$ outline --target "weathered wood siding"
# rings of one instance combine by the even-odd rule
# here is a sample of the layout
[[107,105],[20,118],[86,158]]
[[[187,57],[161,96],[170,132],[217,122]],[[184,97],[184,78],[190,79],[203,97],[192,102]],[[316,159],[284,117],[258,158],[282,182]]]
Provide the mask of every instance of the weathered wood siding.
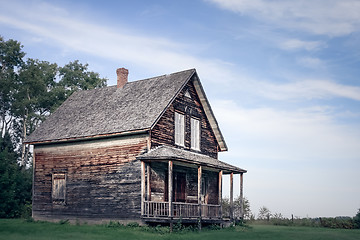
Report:
[[151,199],[148,200],[155,201],[168,201],[168,190],[167,186],[168,176],[168,165],[166,161],[166,163],[160,162],[152,162],[150,165],[151,172],[150,175],[150,181]]
[[219,204],[219,195],[218,186],[219,180],[218,182],[219,177],[219,173],[218,172],[208,171],[204,170],[203,173],[204,176],[207,180],[207,184],[208,186],[207,190],[208,204]]
[[[140,161],[135,160],[135,157],[147,150],[147,135],[137,135],[118,138],[50,145],[35,146],[33,204],[33,218],[39,219],[140,219],[141,194],[140,192],[141,186]],[[54,201],[52,198],[52,178],[54,174],[62,174],[66,175],[66,187],[65,201]]]
[[[214,133],[211,128],[193,84],[191,79],[182,90],[168,109],[164,113],[152,130],[151,133],[151,148],[164,144],[176,146],[174,136],[175,131],[174,116],[176,111],[185,115],[185,149],[192,151],[196,151],[191,149],[191,124],[190,126],[191,117],[195,117],[196,119],[200,119],[201,124],[200,137],[200,152],[217,159],[218,145]],[[187,91],[191,94],[191,98],[184,96]]]

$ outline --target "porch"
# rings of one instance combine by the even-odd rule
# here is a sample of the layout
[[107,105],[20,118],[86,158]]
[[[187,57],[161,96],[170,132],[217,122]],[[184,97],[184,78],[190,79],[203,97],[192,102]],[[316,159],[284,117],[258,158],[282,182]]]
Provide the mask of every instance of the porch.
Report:
[[143,155],[137,158],[141,161],[141,217],[146,222],[151,222],[172,223],[180,218],[182,222],[198,223],[200,228],[202,223],[216,223],[220,224],[224,222],[233,220],[233,212],[231,209],[229,218],[223,218],[221,205],[222,197],[222,182],[223,174],[230,174],[230,204],[233,209],[233,174],[240,174],[240,197],[242,200],[243,190],[243,174],[246,170],[241,169],[207,156],[167,146],[162,146]]

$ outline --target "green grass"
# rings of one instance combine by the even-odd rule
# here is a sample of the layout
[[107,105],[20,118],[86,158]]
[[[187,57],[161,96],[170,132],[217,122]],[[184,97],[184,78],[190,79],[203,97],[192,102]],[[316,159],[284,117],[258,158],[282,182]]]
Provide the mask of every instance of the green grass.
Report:
[[107,225],[76,225],[41,222],[28,222],[18,219],[0,219],[0,239],[9,240],[20,240],[24,239],[29,240],[57,239],[62,240],[72,239],[81,240],[89,240],[124,239],[128,240],[137,239],[160,239],[178,240],[191,239],[222,240],[241,239],[275,239],[279,240],[286,239],[290,239],[294,240],[299,239],[303,240],[312,239],[323,240],[340,239],[344,240],[349,239],[360,239],[360,230],[331,229],[323,228],[301,227],[293,227],[266,225],[253,225],[249,227],[238,227],[219,230],[204,230],[200,232],[160,233],[150,228],[133,228],[117,226],[110,227]]

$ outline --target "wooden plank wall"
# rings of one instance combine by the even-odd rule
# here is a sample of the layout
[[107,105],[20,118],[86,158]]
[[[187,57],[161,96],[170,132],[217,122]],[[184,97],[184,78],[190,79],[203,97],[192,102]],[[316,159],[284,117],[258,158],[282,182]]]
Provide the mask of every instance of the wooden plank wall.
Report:
[[168,179],[168,166],[167,162],[152,162],[151,165],[150,189],[151,191],[151,201],[168,201],[167,191],[168,191],[167,185]]
[[219,204],[219,182],[219,173],[217,172],[207,171],[203,171],[204,177],[205,175],[208,180],[208,204]]
[[[140,189],[141,180],[140,167],[140,162],[134,158],[147,149],[147,135],[142,135],[115,139],[80,142],[65,144],[39,146],[35,146],[34,190],[33,201],[33,217],[36,219],[75,219],[79,218],[98,219],[139,219],[140,215],[141,198]],[[66,173],[66,196],[65,203],[56,203],[52,201],[52,175],[55,173]]]
[[[151,147],[153,148],[163,144],[171,145],[179,147],[175,145],[174,134],[174,118],[175,110],[185,115],[185,123],[186,127],[185,132],[185,149],[192,151],[191,148],[191,129],[190,122],[191,116],[201,120],[201,140],[200,147],[201,153],[217,159],[217,147],[218,145],[214,134],[206,117],[205,113],[195,89],[192,80],[190,80],[166,111],[151,131]],[[191,98],[185,96],[186,91],[190,92]]]

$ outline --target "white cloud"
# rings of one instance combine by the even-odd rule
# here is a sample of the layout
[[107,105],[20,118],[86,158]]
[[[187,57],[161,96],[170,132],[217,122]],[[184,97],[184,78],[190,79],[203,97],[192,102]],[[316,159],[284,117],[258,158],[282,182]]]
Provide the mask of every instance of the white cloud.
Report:
[[[329,81],[309,80],[286,84],[275,84],[263,82],[253,79],[239,69],[231,69],[232,64],[216,59],[210,59],[198,57],[191,54],[194,45],[180,43],[169,39],[139,34],[120,25],[116,27],[106,27],[82,19],[78,19],[64,9],[45,3],[34,4],[28,3],[20,4],[9,2],[0,11],[0,23],[20,29],[33,35],[33,39],[41,39],[46,44],[51,44],[62,47],[66,51],[76,51],[93,55],[102,58],[119,62],[129,62],[155,73],[169,72],[196,67],[202,79],[213,81],[220,79],[224,85],[234,82],[241,82],[248,90],[265,97],[279,100],[286,99],[341,97],[360,100],[359,87],[346,86]],[[311,50],[321,46],[321,42],[309,42],[291,39],[284,46],[289,49],[300,48]],[[320,66],[321,60],[313,58],[299,59],[300,63],[310,66]],[[256,0],[253,5],[258,7]]]
[[[321,99],[325,99],[337,97],[350,99],[360,101],[360,87],[340,84],[330,80],[301,80],[294,82],[282,84],[268,83],[264,82],[260,82],[255,83],[254,90],[260,95],[267,98],[278,100],[298,100]],[[314,64],[319,64],[316,59],[314,60],[308,59],[307,65],[312,61],[316,62]]]
[[359,158],[358,151],[360,148],[360,126],[357,126],[359,130],[354,131],[355,126],[348,125],[343,126],[335,122],[332,109],[328,107],[317,106],[312,108],[294,109],[290,111],[280,110],[271,107],[255,108],[248,109],[240,106],[235,101],[213,101],[212,104],[218,120],[221,124],[221,128],[225,136],[233,144],[238,147],[231,152],[237,155],[236,159],[267,159],[293,161],[330,161],[336,159],[350,159],[354,160]]
[[109,60],[131,63],[137,65],[154,73],[161,73],[181,70],[196,67],[203,77],[210,80],[221,78],[226,82],[233,78],[232,73],[225,69],[232,64],[216,59],[212,59],[196,57],[189,53],[196,47],[189,43],[188,45],[164,38],[140,34],[121,25],[105,27],[96,23],[84,19],[80,19],[67,12],[67,10],[38,1],[34,5],[31,1],[20,4],[13,2],[9,2],[0,8],[0,23],[9,26],[22,30],[33,35],[38,39],[42,39],[44,43],[51,44],[62,47],[66,51],[76,51],[92,55]]
[[298,29],[315,34],[335,36],[340,36],[349,34],[360,30],[360,2],[356,0],[315,0],[311,1],[303,0],[292,1],[280,0],[273,1],[257,0],[208,0],[227,10],[259,19],[261,21],[272,23],[279,27],[290,29]]
[[308,51],[316,50],[324,46],[325,45],[323,42],[319,41],[305,41],[297,39],[288,39],[283,41],[279,44],[281,49],[288,50],[300,50],[304,49]]
[[316,69],[323,68],[325,66],[322,60],[318,58],[308,57],[301,57],[297,59],[297,62],[301,65],[305,67],[310,68]]

